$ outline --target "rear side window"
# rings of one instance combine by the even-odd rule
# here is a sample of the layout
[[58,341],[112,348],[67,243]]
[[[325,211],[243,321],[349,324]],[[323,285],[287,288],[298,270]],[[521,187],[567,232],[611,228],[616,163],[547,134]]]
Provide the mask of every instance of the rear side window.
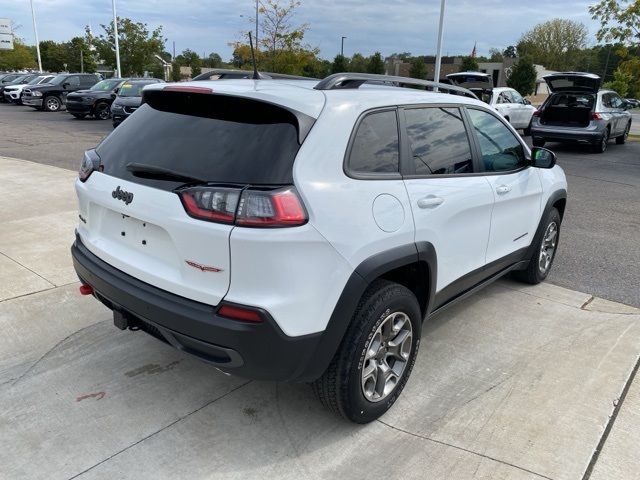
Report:
[[467,109],[476,133],[476,137],[479,143],[485,171],[490,172],[502,172],[514,170],[524,167],[526,163],[525,153],[524,148],[514,134],[497,118],[493,115],[484,111],[473,109]]
[[[209,182],[246,185],[280,185],[293,183],[292,173],[293,163],[299,148],[297,116],[281,107],[258,101],[229,96],[178,92],[152,92],[144,98],[148,101],[101,143],[96,151],[100,157],[105,173],[112,176],[170,191],[186,181],[162,179],[140,173],[139,166],[146,165]],[[136,164],[136,176],[131,173],[131,163]]]
[[421,175],[467,173],[473,172],[473,162],[469,142],[460,110],[456,108],[447,108],[431,107],[429,108],[417,108],[405,110],[406,125],[416,174]]
[[354,173],[376,174],[393,173],[399,173],[399,141],[397,117],[395,109],[367,114],[359,124],[353,140],[348,163],[349,170]]

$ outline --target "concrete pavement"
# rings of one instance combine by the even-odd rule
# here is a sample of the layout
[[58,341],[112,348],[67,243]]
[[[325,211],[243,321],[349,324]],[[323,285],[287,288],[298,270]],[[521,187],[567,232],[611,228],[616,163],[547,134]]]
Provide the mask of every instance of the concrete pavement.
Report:
[[[79,296],[69,254],[77,215],[72,185],[75,173],[53,167],[0,157],[0,291],[0,431],[0,479],[187,478],[234,479],[263,478],[411,478],[582,479],[603,436],[607,435],[591,476],[598,479],[636,478],[640,468],[640,396],[637,382],[628,381],[640,354],[640,310],[549,284],[530,287],[504,279],[426,324],[416,366],[400,401],[379,421],[362,427],[347,423],[324,411],[307,386],[256,382],[228,376],[142,333],[122,332],[113,327],[109,311],[92,298]],[[629,383],[624,403],[617,401]]]

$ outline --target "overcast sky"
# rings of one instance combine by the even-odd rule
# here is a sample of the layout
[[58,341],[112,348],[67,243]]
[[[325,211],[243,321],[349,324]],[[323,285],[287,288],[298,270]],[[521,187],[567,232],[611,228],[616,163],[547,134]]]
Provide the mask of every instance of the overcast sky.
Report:
[[[345,35],[345,56],[360,52],[367,55],[379,50],[385,56],[395,52],[407,51],[416,54],[435,54],[440,0],[304,0],[294,19],[294,23],[307,23],[311,26],[305,38],[310,45],[319,47],[322,57],[331,59],[340,51],[340,36]],[[598,24],[591,19],[586,8],[596,0],[447,0],[443,53],[468,55],[477,41],[478,55],[485,55],[491,47],[503,48],[516,42],[521,33],[537,23],[556,17],[561,17],[585,23],[590,31],[589,41],[593,43]],[[233,51],[227,44],[239,37],[239,31],[252,29],[255,1],[248,0],[117,0],[118,15],[147,23],[151,29],[162,24],[168,52],[175,40],[177,53],[187,48],[195,49],[199,54],[217,52],[227,61]],[[100,25],[111,20],[111,0],[34,0],[40,40],[62,41],[83,34],[83,26],[90,23],[95,34],[102,32]],[[0,17],[8,17],[21,27],[15,33],[32,45],[34,37],[28,0],[3,0]]]

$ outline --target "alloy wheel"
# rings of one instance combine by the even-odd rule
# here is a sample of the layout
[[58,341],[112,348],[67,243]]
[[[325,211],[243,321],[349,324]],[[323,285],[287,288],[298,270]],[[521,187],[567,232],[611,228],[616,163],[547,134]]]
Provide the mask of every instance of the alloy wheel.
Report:
[[106,120],[110,117],[109,106],[103,103],[102,103],[98,105],[96,112],[96,117],[100,119],[101,120]]
[[551,222],[548,226],[543,237],[539,255],[539,261],[538,266],[541,273],[546,274],[550,267],[554,257],[557,245],[558,233],[558,226],[556,222]]
[[375,403],[387,398],[393,391],[399,382],[411,356],[413,331],[411,321],[407,314],[400,312],[395,312],[388,315],[381,323],[368,343],[361,375],[362,390],[366,399]]
[[60,101],[55,97],[48,97],[46,101],[46,106],[49,111],[55,111],[59,110],[60,106]]

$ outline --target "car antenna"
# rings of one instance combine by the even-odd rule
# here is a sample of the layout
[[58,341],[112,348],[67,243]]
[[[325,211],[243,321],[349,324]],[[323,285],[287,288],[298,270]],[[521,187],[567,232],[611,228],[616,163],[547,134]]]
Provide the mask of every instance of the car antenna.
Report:
[[257,68],[253,43],[252,37],[252,33],[250,30],[248,33],[249,39],[252,58],[253,68],[254,70],[252,79],[256,80],[260,79],[260,77]]

